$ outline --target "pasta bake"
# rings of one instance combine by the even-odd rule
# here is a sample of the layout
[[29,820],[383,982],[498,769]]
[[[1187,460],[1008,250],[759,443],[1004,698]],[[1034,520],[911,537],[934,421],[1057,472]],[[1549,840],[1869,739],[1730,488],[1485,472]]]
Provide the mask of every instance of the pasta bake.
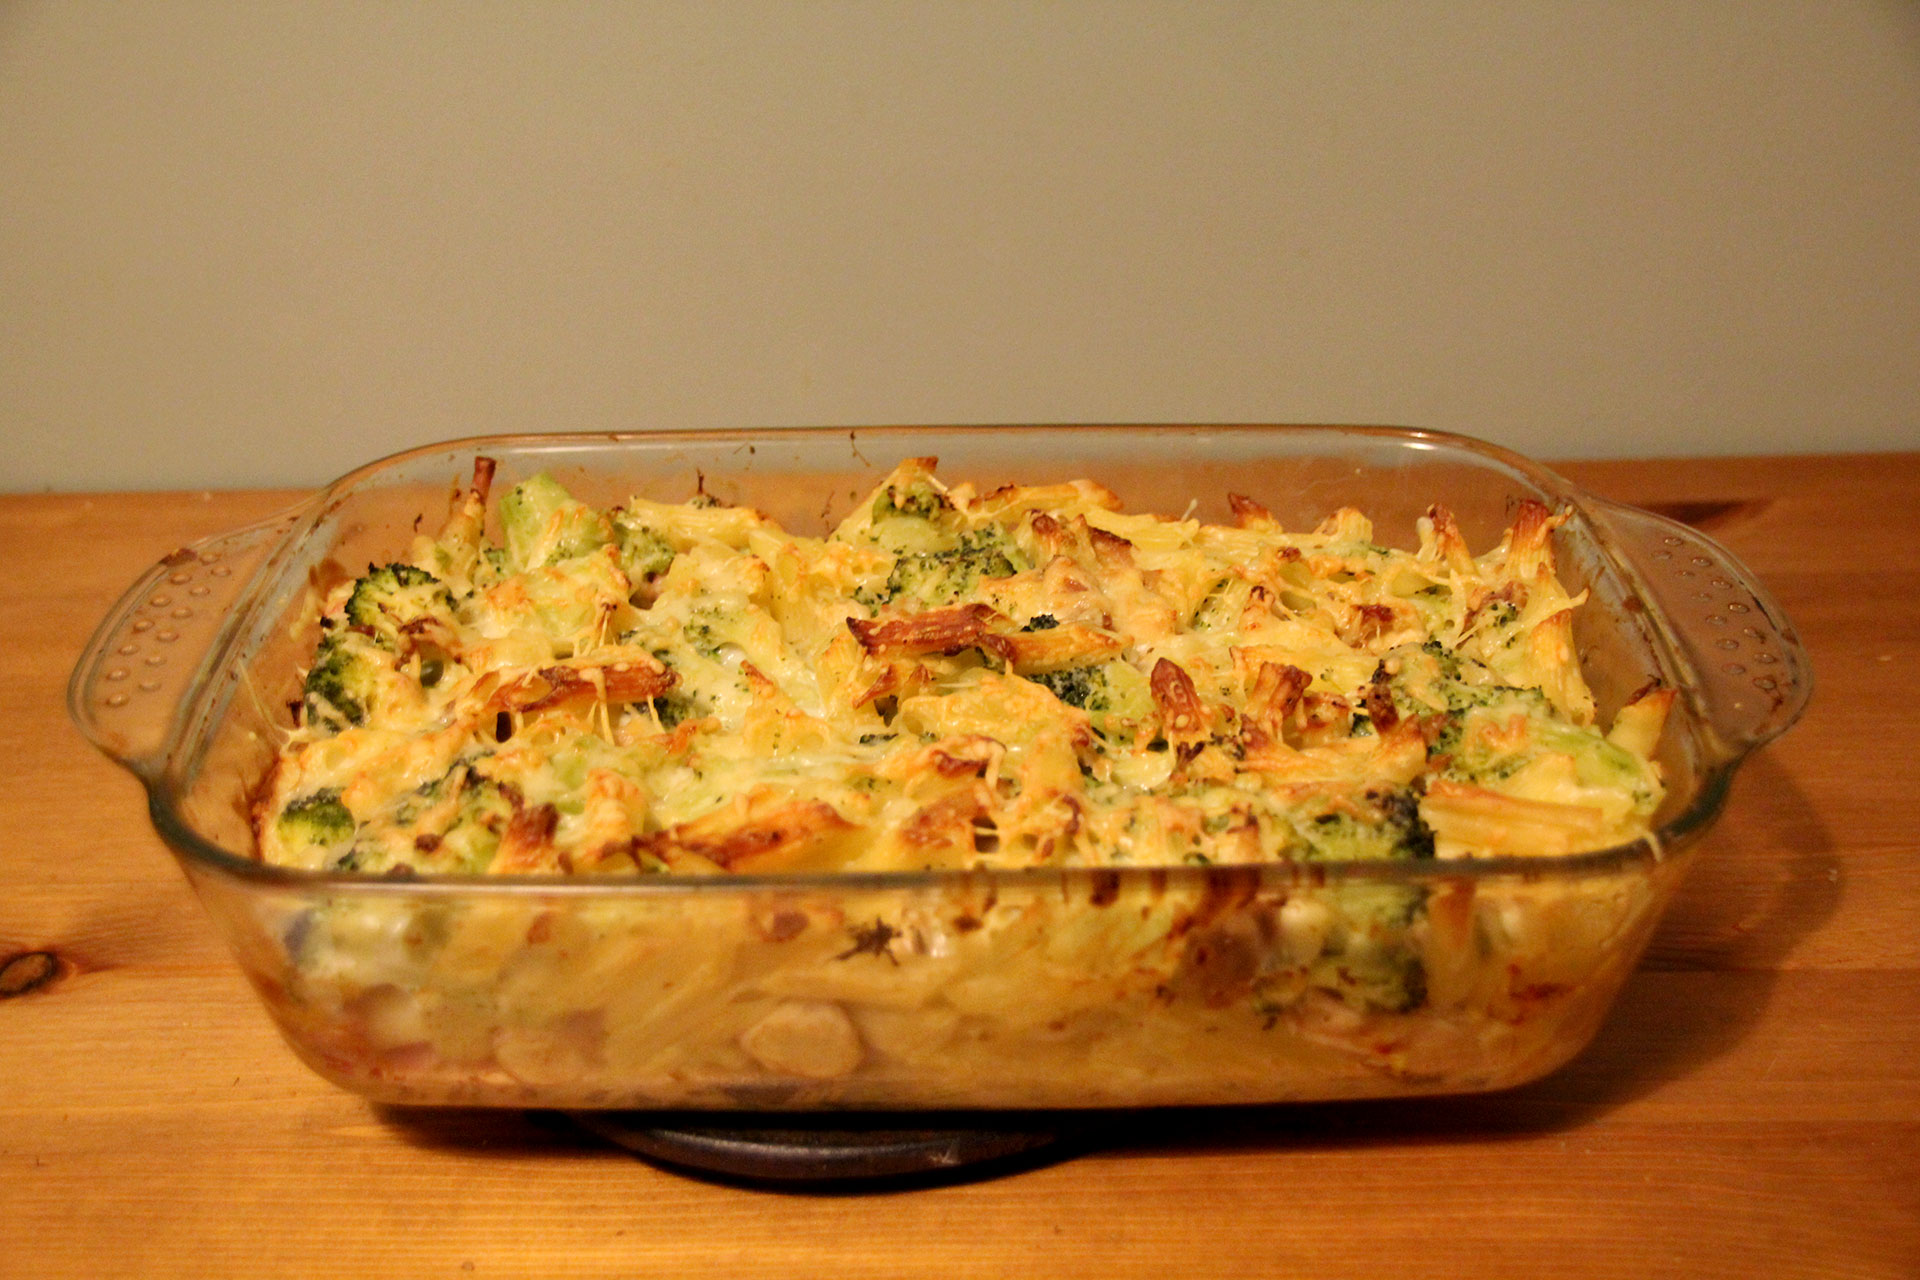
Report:
[[[316,1066],[393,1100],[532,1097],[583,1105],[891,1105],[1074,1105],[1368,1094],[1383,1074],[1405,1087],[1488,1087],[1543,1071],[1599,1013],[1641,945],[1659,894],[1638,872],[1579,881],[1369,879],[1352,869],[1577,853],[1642,838],[1663,793],[1654,751],[1673,694],[1650,685],[1601,725],[1572,642],[1576,597],[1556,577],[1551,540],[1564,516],[1524,500],[1498,544],[1475,553],[1443,506],[1428,509],[1412,548],[1380,546],[1364,513],[1343,508],[1310,530],[1286,530],[1254,496],[1231,497],[1232,524],[1128,511],[1096,481],[977,490],[908,458],[824,538],[790,534],[756,511],[706,497],[594,507],[538,473],[489,503],[493,466],[482,458],[443,525],[399,559],[319,588],[320,635],[282,751],[252,801],[259,856],[276,865],[390,878],[767,883],[743,898],[683,894],[568,904],[536,898],[345,896],[304,909],[280,934],[290,964],[270,1000]],[[1265,876],[1280,867],[1345,869],[1325,884]],[[1083,878],[1026,883],[1019,873],[1062,868]]]
[[754,511],[705,499],[593,509],[541,473],[500,497],[498,539],[485,533],[491,472],[484,460],[438,534],[329,592],[296,726],[258,801],[261,856],[280,865],[374,873],[692,874],[1144,865],[1560,854],[1626,843],[1644,834],[1663,791],[1653,753],[1672,693],[1649,687],[1601,727],[1571,641],[1576,599],[1555,578],[1551,536],[1561,517],[1528,500],[1499,544],[1474,555],[1444,507],[1429,508],[1414,549],[1380,547],[1363,512],[1343,508],[1312,530],[1285,531],[1254,497],[1232,496],[1233,525],[1129,512],[1095,481],[977,491],[940,482],[932,459],[906,460],[827,538],[796,537]]

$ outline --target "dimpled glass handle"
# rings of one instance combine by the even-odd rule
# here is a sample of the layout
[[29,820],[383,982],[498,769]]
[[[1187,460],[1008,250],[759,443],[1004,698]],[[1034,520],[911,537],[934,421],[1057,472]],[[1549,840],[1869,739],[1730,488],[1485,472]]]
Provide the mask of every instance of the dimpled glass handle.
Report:
[[68,686],[68,708],[75,723],[98,749],[143,777],[151,777],[163,763],[176,715],[255,572],[297,518],[293,511],[254,525],[186,546],[164,558],[137,581],[110,610],[78,660]]
[[1735,756],[1785,733],[1803,711],[1813,690],[1810,659],[1785,612],[1750,571],[1732,553],[1701,531],[1654,513],[1605,500],[1591,502],[1640,575],[1694,669],[1712,725]]

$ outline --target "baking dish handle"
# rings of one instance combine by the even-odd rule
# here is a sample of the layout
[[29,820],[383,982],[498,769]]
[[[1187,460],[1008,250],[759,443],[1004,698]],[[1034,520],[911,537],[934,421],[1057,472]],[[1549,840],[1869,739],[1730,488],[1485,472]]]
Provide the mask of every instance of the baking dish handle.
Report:
[[1652,512],[1602,499],[1592,501],[1665,615],[1685,658],[1691,663],[1706,711],[1730,755],[1738,756],[1781,735],[1798,719],[1812,694],[1812,671],[1809,657],[1784,610],[1738,558],[1702,531]]
[[68,686],[68,710],[75,723],[98,749],[150,782],[164,762],[185,696],[233,620],[233,610],[255,573],[299,516],[296,508],[256,524],[185,546],[162,559],[121,596],[97,629],[76,664]]

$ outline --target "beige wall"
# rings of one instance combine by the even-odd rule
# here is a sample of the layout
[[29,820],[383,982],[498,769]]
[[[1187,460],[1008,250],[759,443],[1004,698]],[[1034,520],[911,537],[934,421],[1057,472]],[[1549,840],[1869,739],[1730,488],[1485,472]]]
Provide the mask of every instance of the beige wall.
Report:
[[1291,420],[1395,422],[1469,431],[1548,457],[1920,447],[1920,5],[1867,0],[1797,3],[1065,3],[525,4],[49,3],[0,4],[0,489],[308,484],[413,442],[494,431],[896,422]]

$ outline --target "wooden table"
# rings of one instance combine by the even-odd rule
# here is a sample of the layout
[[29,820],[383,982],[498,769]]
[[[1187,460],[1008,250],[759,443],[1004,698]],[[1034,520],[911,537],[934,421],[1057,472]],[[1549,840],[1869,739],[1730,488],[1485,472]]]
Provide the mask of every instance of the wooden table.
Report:
[[516,1112],[401,1113],[375,1108],[312,1077],[284,1048],[147,824],[140,788],[68,727],[62,689],[75,654],[112,599],[162,553],[274,510],[289,494],[25,496],[0,499],[0,958],[45,948],[59,957],[52,981],[0,1001],[0,1276],[273,1275],[1103,1276],[1920,1276],[1920,506],[1920,455],[1587,464],[1562,469],[1605,494],[1680,514],[1710,528],[1774,588],[1812,650],[1818,691],[1803,723],[1749,763],[1644,965],[1590,1052],[1545,1082],[1496,1097],[1166,1116],[1075,1158],[972,1184],[863,1196],[766,1194],[667,1173],[560,1125]]

